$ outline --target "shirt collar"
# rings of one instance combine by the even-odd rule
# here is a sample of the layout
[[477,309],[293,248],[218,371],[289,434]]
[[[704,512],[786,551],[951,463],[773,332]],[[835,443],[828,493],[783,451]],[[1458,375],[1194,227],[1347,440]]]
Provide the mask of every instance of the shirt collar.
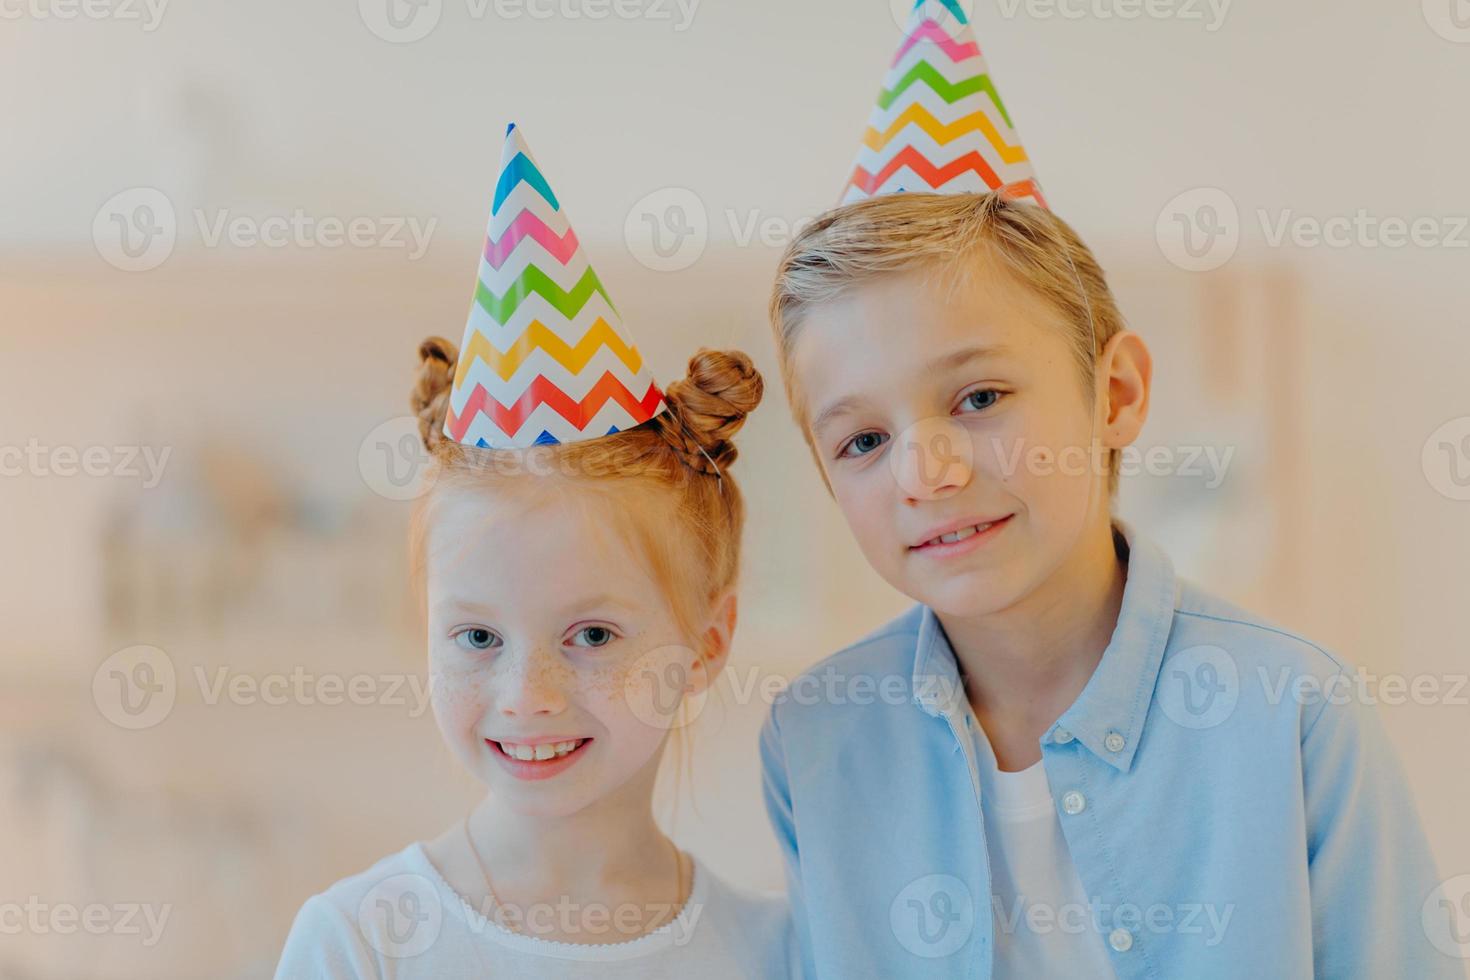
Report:
[[[1060,744],[1075,738],[1100,758],[1124,772],[1128,771],[1142,733],[1172,623],[1177,595],[1177,582],[1171,561],[1160,548],[1121,519],[1113,519],[1115,534],[1126,545],[1128,560],[1124,592],[1117,624],[1096,670],[1077,699],[1048,731],[1044,741]],[[969,709],[956,659],[934,611],[922,606],[912,680],[913,702],[930,715],[948,717]]]

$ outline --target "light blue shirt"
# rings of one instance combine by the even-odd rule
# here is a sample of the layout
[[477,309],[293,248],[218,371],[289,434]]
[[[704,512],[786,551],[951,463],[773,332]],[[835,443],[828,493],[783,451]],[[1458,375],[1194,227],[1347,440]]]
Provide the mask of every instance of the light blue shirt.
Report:
[[[1118,520],[1114,543],[1129,562],[1121,612],[1109,645],[1083,692],[1041,739],[1043,763],[1070,853],[1088,897],[1087,909],[1027,909],[1021,929],[1096,929],[1118,977],[1192,980],[1327,977],[1464,979],[1464,963],[1430,942],[1437,917],[1456,914],[1435,904],[1438,876],[1398,762],[1347,666],[1330,653],[1177,579],[1163,551]],[[766,804],[781,848],[807,978],[991,978],[995,922],[976,753],[978,732],[947,637],[931,609],[920,606],[799,676],[773,706],[761,736]]]

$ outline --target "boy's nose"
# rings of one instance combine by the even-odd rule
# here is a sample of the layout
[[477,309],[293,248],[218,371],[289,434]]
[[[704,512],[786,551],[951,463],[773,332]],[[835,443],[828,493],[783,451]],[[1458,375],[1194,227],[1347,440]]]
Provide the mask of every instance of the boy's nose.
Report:
[[974,469],[973,446],[968,433],[960,424],[948,418],[924,419],[901,432],[889,457],[895,478],[906,497],[911,500],[941,499],[962,490],[971,481]]
[[505,667],[505,671],[495,682],[497,687],[496,698],[501,713],[507,717],[557,714],[566,708],[564,669],[551,654],[538,650],[532,650],[514,657]]

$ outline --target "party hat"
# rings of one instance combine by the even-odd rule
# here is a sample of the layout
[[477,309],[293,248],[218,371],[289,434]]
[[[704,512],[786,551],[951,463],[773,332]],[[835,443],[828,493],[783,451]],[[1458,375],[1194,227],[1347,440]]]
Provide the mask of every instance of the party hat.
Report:
[[955,193],[999,191],[1046,207],[1029,160],[990,74],[960,0],[917,0],[909,17],[902,42],[888,72],[841,203],[907,190]]
[[444,432],[458,443],[485,448],[506,449],[595,439],[648,421],[666,408],[663,395],[625,331],[604,287],[589,262],[557,198],[514,123],[508,128],[474,295],[459,354]]

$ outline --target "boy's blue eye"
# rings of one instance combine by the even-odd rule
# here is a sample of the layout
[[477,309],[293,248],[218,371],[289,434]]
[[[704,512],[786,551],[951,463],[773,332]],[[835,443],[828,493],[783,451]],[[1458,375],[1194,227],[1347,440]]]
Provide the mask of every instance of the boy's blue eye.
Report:
[[454,639],[462,647],[475,650],[482,650],[489,649],[498,643],[499,637],[492,631],[482,627],[476,627],[464,630],[455,635]]
[[851,439],[840,448],[838,455],[846,457],[860,456],[868,454],[880,447],[888,438],[879,432],[865,432],[859,434]]
[[[616,634],[609,628],[602,626],[589,626],[580,630],[575,636],[573,645],[591,647],[595,648],[605,646],[615,638]],[[578,638],[585,638],[586,642],[574,642]]]
[[965,396],[962,400],[962,406],[972,410],[979,411],[989,408],[999,401],[1002,396],[1000,392],[994,389],[976,389]]

